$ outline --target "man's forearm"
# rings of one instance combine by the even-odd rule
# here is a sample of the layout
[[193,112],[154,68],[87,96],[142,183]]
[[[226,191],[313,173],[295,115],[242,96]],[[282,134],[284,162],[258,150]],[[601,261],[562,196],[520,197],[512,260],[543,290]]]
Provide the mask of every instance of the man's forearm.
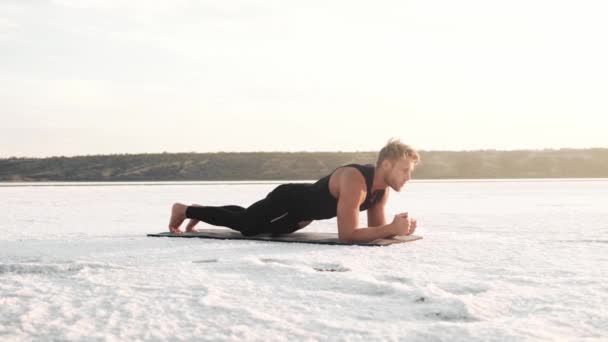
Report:
[[379,239],[391,237],[396,235],[392,224],[386,224],[384,225],[375,227],[357,228],[348,236],[340,239],[350,242],[370,242]]

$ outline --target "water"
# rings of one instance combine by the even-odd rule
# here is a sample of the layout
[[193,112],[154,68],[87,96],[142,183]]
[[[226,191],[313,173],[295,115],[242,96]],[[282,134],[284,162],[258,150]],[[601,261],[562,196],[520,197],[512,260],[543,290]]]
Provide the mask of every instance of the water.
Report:
[[[392,193],[386,216],[405,211],[418,220],[420,241],[383,247],[334,246],[223,240],[148,238],[144,234],[166,230],[170,204],[176,201],[209,205],[236,204],[246,206],[263,197],[278,184],[267,183],[175,183],[103,185],[96,184],[28,186],[0,185],[0,339],[4,341],[23,340],[168,340],[243,340],[432,340],[605,340],[608,336],[608,190],[608,179],[588,180],[450,181],[413,181],[400,193]],[[336,232],[336,219],[313,222],[305,231]],[[365,225],[366,217],[363,211],[360,225]]]

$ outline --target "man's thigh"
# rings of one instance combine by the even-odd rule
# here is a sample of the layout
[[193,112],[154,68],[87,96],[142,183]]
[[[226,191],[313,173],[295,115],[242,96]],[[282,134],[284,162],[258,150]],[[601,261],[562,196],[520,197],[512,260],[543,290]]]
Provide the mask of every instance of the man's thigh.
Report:
[[251,205],[246,211],[244,218],[246,221],[244,225],[251,228],[247,228],[248,234],[273,233],[286,234],[293,232],[306,226],[310,221],[306,222],[301,216],[300,209],[302,203],[297,203],[302,200],[305,192],[308,191],[309,184],[291,183],[287,183],[279,185],[269,192],[265,198]]
[[286,208],[283,202],[275,200],[267,196],[267,197],[254,203],[247,208],[243,214],[241,224],[244,228],[243,231],[243,235],[253,235],[271,232],[273,228],[285,223],[289,215],[289,212]]

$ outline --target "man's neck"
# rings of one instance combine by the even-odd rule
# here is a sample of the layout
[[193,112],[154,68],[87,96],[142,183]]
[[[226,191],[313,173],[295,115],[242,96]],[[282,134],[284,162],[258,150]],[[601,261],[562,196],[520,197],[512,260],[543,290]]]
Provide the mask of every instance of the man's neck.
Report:
[[372,193],[379,190],[385,190],[388,186],[384,181],[384,176],[382,173],[381,169],[380,169],[376,167],[375,166],[373,183],[371,189]]

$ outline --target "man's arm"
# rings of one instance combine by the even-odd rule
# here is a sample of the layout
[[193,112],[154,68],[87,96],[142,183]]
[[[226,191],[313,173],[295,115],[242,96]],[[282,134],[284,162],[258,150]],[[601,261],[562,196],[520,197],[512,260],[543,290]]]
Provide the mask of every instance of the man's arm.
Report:
[[[380,202],[379,202],[372,207],[367,210],[367,219],[369,227],[375,227],[382,226],[386,225],[386,220],[385,209],[389,194],[389,189],[387,188]],[[392,238],[396,236],[396,234],[392,235],[386,238]]]
[[389,187],[385,191],[384,195],[381,200],[372,207],[367,210],[367,219],[369,227],[375,227],[385,225],[386,223],[385,209],[389,194]]
[[337,208],[338,232],[340,241],[349,242],[370,242],[378,239],[396,235],[396,230],[391,223],[375,227],[358,228],[359,220],[359,207],[365,199],[366,195],[366,191],[365,180],[361,174],[355,170],[352,172],[344,172],[339,183],[339,192]]

